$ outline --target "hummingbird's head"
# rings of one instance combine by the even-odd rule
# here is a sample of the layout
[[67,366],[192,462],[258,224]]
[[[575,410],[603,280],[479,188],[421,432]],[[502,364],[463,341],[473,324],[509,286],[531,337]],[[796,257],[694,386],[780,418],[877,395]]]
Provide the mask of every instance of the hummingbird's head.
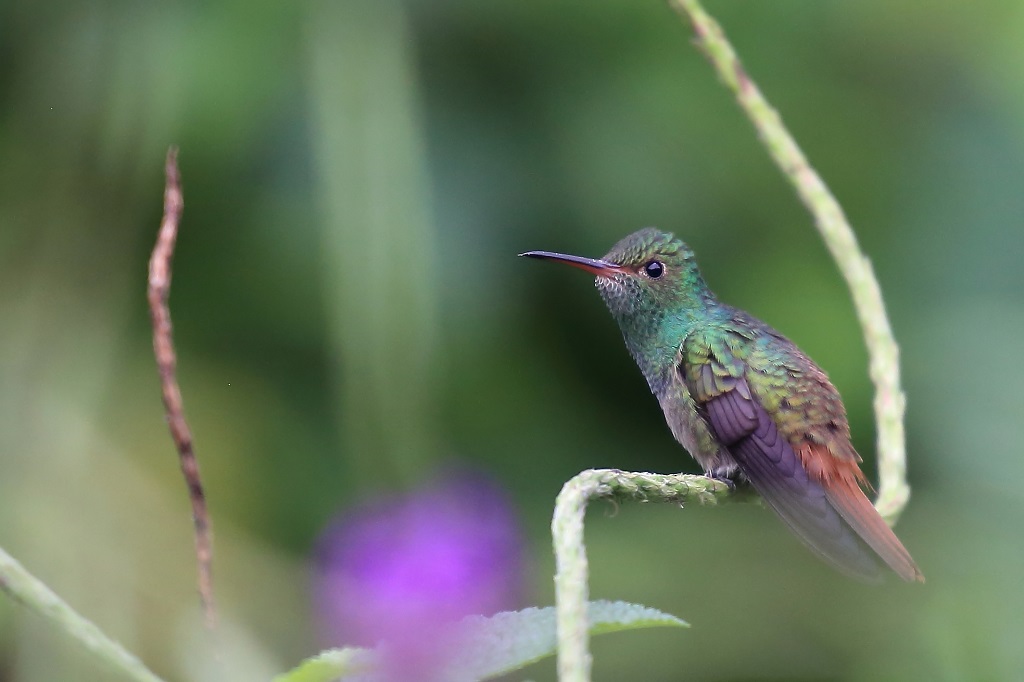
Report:
[[636,325],[652,326],[667,316],[700,306],[710,294],[698,270],[693,252],[684,242],[670,234],[654,228],[644,228],[622,239],[600,260],[542,251],[527,252],[520,255],[559,261],[585,270],[596,275],[596,285],[611,312],[626,332],[628,327]]
[[692,250],[682,241],[655,228],[644,228],[622,239],[600,260],[543,251],[531,251],[519,255],[559,261],[595,274],[597,288],[623,333],[626,344],[654,391],[658,393],[664,384],[664,371],[674,360],[681,337],[680,333],[690,319],[704,310],[713,297],[699,273]]
[[655,319],[696,306],[707,289],[698,270],[693,252],[684,242],[673,235],[654,228],[644,228],[620,240],[601,260],[612,265],[610,276],[598,276],[595,283],[612,314],[621,322],[638,315],[649,316]]

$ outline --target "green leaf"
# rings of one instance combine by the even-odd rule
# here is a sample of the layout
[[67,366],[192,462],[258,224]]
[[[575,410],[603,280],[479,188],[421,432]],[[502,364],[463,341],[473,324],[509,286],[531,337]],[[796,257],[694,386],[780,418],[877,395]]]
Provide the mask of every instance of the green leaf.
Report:
[[[472,616],[462,620],[464,640],[444,679],[461,682],[483,680],[516,670],[555,653],[557,646],[554,607],[530,608],[515,612],[503,612],[490,617]],[[687,623],[676,617],[649,607],[624,602],[595,601],[588,604],[588,616],[592,635],[632,629],[663,626],[688,627]]]
[[328,682],[353,675],[362,674],[372,671],[373,663],[373,651],[358,648],[326,649],[318,655],[304,660],[300,665],[288,672],[274,678],[274,682]]
[[[462,619],[455,629],[459,649],[440,678],[450,682],[476,682],[516,670],[555,653],[556,647],[555,607],[531,608],[519,611],[499,613],[489,617],[472,616]],[[373,679],[375,651],[355,648],[330,649],[303,662],[296,668],[275,678],[274,682],[330,682],[358,675]],[[624,630],[663,626],[688,627],[687,623],[676,617],[648,607],[624,602],[595,601],[589,603],[590,634],[594,635]]]
[[596,635],[625,630],[640,629],[654,627],[690,627],[687,622],[677,617],[646,606],[620,601],[611,601],[601,600],[589,602],[588,609],[588,615],[590,622],[590,635]]

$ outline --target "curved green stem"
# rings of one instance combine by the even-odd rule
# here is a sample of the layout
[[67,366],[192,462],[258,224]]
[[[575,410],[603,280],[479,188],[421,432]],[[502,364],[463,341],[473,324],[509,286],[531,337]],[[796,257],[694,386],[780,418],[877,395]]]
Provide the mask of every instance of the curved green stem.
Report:
[[126,678],[140,682],[162,682],[160,678],[150,671],[140,660],[102,632],[97,626],[83,617],[44,584],[27,571],[22,565],[0,548],[0,588],[12,598],[49,621],[113,668],[120,671]]
[[586,505],[593,499],[606,499],[618,502],[631,501],[712,505],[756,499],[755,495],[733,490],[726,482],[697,475],[682,474],[666,475],[599,469],[583,471],[565,483],[557,498],[552,523],[552,532],[556,563],[556,627],[558,635],[558,672],[560,682],[587,682],[590,678],[591,659],[588,647],[588,567],[583,534]]
[[[892,525],[909,500],[910,490],[907,483],[904,423],[905,397],[900,386],[899,351],[888,320],[880,289],[869,260],[864,255],[840,206],[785,127],[777,111],[768,102],[746,72],[719,25],[696,0],[669,0],[672,7],[691,22],[699,45],[754,126],[767,151],[813,216],[819,231],[849,287],[870,357],[870,373],[876,392],[874,404],[878,433],[879,494],[875,507]],[[586,470],[566,483],[557,499],[552,527],[556,558],[556,593],[559,679],[563,682],[588,682],[591,663],[587,638],[588,569],[583,538],[583,523],[587,501],[598,498],[709,503],[739,501],[726,484],[699,476],[662,476],[606,470]]]
[[875,507],[891,525],[895,522],[909,500],[910,489],[906,481],[906,458],[904,425],[905,397],[900,384],[899,351],[889,323],[879,285],[869,260],[861,251],[854,232],[838,202],[809,162],[779,116],[744,69],[736,53],[719,25],[703,8],[698,0],[669,0],[672,7],[691,22],[700,47],[755,128],[767,151],[813,216],[818,230],[848,285],[863,332],[870,359],[870,373],[876,392],[874,403],[878,435],[879,494]]

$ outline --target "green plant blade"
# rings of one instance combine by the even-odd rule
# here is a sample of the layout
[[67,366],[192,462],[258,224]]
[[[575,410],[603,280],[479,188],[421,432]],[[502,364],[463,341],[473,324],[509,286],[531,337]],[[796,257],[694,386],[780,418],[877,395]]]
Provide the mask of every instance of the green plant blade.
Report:
[[[467,639],[458,656],[451,664],[446,679],[468,682],[488,679],[520,668],[554,654],[557,648],[554,606],[499,613],[490,617],[472,616],[463,621]],[[645,606],[619,601],[593,601],[588,604],[589,631],[593,635],[625,630],[664,626],[689,627],[686,622],[674,616]]]
[[329,682],[339,679],[368,673],[373,668],[373,651],[357,648],[328,649],[315,656],[304,660],[300,665],[290,671],[275,677],[273,682]]
[[[521,668],[555,653],[557,646],[554,607],[531,607],[520,611],[499,613],[489,617],[471,616],[461,621],[455,629],[458,645],[456,653],[438,678],[450,682],[475,682],[495,677]],[[346,648],[325,651],[305,661],[291,671],[278,676],[274,682],[327,682],[359,676],[360,680],[373,680],[374,651],[362,649]],[[589,632],[594,635],[625,630],[653,627],[689,627],[683,620],[652,608],[620,601],[593,601],[588,604]]]

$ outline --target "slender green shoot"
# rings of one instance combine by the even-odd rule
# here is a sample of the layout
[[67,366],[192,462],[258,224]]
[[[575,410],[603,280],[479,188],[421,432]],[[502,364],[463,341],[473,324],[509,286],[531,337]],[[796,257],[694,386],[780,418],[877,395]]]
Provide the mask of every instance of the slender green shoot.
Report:
[[685,474],[667,475],[601,469],[582,472],[565,483],[557,498],[552,524],[553,541],[556,559],[556,623],[559,643],[558,658],[559,681],[564,682],[585,682],[590,679],[591,659],[588,646],[588,632],[590,625],[587,610],[588,590],[588,565],[583,537],[585,511],[588,503],[596,499],[606,499],[616,502],[634,501],[645,502],[672,502],[683,506],[687,504],[710,505],[756,500],[756,496],[746,491],[735,491],[728,483],[703,476]]
[[[869,353],[871,377],[877,391],[874,403],[878,433],[879,494],[875,508],[893,525],[909,500],[910,490],[906,480],[906,458],[904,424],[905,398],[900,383],[899,352],[885,309],[879,285],[869,260],[864,255],[840,206],[785,127],[779,115],[750,78],[718,23],[705,11],[698,0],[669,0],[670,5],[692,24],[698,44],[754,126],[764,146],[810,212],[819,231],[849,287]],[[660,476],[603,470],[584,471],[566,483],[557,499],[552,527],[556,559],[556,603],[559,646],[558,661],[559,679],[563,682],[589,682],[591,662],[587,637],[588,568],[583,537],[583,522],[586,504],[592,499],[603,498],[714,503],[733,501],[734,497],[726,484],[697,476]]]
[[870,360],[870,375],[875,387],[874,408],[877,426],[877,449],[879,476],[879,494],[875,507],[890,524],[894,524],[909,500],[910,490],[906,480],[906,457],[904,424],[905,398],[900,382],[899,349],[892,332],[879,285],[869,259],[861,251],[855,234],[838,202],[808,160],[774,109],[747,73],[720,26],[703,8],[698,0],[670,0],[671,6],[692,23],[698,44],[755,128],[767,151],[812,215],[819,232],[848,285],[863,333]]
[[41,581],[28,572],[22,565],[0,548],[0,589],[15,601],[49,621],[54,626],[76,641],[98,658],[122,674],[124,678],[138,682],[162,682],[160,678],[150,671],[141,661],[122,646],[102,632],[97,626],[79,614]]

